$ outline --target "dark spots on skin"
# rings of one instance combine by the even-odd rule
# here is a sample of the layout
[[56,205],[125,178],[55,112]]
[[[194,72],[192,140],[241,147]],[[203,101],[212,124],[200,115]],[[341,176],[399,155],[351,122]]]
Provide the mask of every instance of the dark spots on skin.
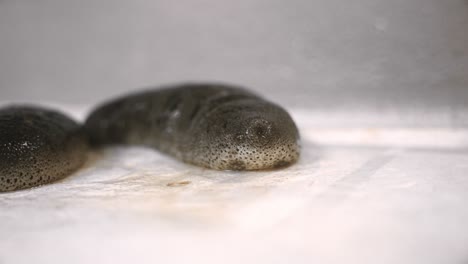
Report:
[[245,163],[239,160],[236,160],[229,162],[228,168],[232,170],[244,170],[246,167]]
[[[191,164],[221,170],[254,170],[269,169],[282,166],[282,160],[288,164],[295,162],[298,158],[297,143],[299,136],[297,128],[288,113],[277,105],[269,102],[243,88],[230,85],[203,83],[201,84],[184,84],[160,88],[127,95],[99,106],[92,112],[85,123],[85,127],[96,146],[112,144],[133,144],[150,146]],[[143,108],[144,111],[133,112],[127,109],[135,109],[135,103],[156,106]],[[104,128],[96,125],[103,122],[109,125]],[[119,122],[127,124],[124,128],[114,124]],[[140,118],[145,116],[153,118]]]
[[66,116],[55,111],[38,107],[22,106],[13,106],[0,109],[0,176],[0,192],[11,191],[50,183],[67,176],[82,165],[86,157],[87,145],[79,125]]

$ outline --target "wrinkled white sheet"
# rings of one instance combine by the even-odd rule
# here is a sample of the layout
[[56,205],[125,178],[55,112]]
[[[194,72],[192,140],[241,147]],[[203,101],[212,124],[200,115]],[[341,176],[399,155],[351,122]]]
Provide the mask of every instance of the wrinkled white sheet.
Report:
[[[0,194],[0,263],[264,263],[468,263],[468,130],[459,128],[429,127],[412,128],[404,127],[338,126],[309,120],[320,120],[320,114],[294,110],[293,114],[300,128],[303,140],[302,156],[299,163],[282,170],[258,172],[219,172],[183,164],[151,149],[115,147],[91,154],[86,166],[71,176],[57,183],[28,190]],[[70,108],[71,114],[80,118],[84,116],[86,108]],[[327,120],[327,113],[322,113],[322,120]],[[379,119],[368,112],[370,118]]]

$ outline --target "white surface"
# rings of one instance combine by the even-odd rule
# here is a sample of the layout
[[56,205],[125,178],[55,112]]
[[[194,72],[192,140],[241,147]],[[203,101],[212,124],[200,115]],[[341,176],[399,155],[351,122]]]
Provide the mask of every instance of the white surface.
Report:
[[[139,148],[112,148],[93,154],[84,168],[61,182],[29,190],[0,194],[0,263],[304,263],[468,263],[468,131],[459,129],[385,128],[361,127],[311,126],[303,111],[292,111],[301,129],[303,140],[302,157],[298,164],[282,170],[259,172],[218,172],[186,165],[149,149]],[[83,108],[72,113],[83,117]]]

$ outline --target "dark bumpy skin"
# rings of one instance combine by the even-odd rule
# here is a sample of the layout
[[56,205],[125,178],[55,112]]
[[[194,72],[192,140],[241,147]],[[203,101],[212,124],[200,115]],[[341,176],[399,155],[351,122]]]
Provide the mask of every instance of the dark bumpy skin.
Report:
[[87,143],[81,128],[77,123],[60,113],[38,107],[22,106],[15,106],[0,109],[0,192],[10,191],[27,188],[49,183],[63,178],[81,166],[85,160],[86,155]]
[[267,101],[239,87],[217,84],[187,84],[146,91],[126,96],[104,104],[92,112],[85,124],[85,128],[94,146],[113,144],[128,144],[149,146],[174,156],[183,161],[208,168],[223,170],[254,170],[278,168],[294,163],[299,158],[299,135],[295,124],[287,112],[277,105]]

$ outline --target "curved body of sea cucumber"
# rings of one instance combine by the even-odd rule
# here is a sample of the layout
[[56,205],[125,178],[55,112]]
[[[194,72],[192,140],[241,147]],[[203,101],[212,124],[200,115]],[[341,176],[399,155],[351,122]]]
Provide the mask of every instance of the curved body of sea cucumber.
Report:
[[97,146],[113,144],[123,144],[142,145],[152,147],[188,163],[219,170],[254,170],[278,168],[294,163],[299,157],[299,135],[297,127],[288,113],[282,108],[242,88],[229,85],[228,84],[185,84],[144,91],[128,95],[103,104],[92,112],[84,124],[92,145]]
[[49,183],[63,178],[79,168],[85,162],[87,149],[87,142],[81,127],[77,123],[61,113],[39,107],[29,106],[11,106],[0,109],[0,192],[17,190]]

